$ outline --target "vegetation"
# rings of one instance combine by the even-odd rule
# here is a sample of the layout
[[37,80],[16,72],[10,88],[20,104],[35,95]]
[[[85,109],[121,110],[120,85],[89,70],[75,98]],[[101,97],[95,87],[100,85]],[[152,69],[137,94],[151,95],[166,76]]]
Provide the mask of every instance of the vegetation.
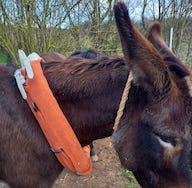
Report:
[[7,56],[0,51],[0,63],[6,63],[7,61]]
[[123,176],[124,177],[129,180],[130,183],[129,184],[125,184],[121,185],[121,188],[138,188],[138,184],[137,184],[133,174],[132,172],[128,170],[124,170],[122,174]]
[[[0,0],[0,46],[9,57],[18,65],[17,49],[21,48],[28,54],[34,51],[38,53],[52,51],[56,51],[67,55],[77,49],[93,48],[108,54],[117,53],[121,53],[119,42],[113,18],[112,4],[112,0],[43,0]],[[192,46],[192,10],[191,8],[192,4],[191,0],[156,0],[152,1],[148,0],[137,0],[133,1],[127,1],[130,13],[144,33],[149,23],[153,20],[159,20],[162,24],[166,41],[169,41],[169,35],[170,27],[174,27],[174,32],[173,49],[181,59],[188,63],[190,67],[192,63],[192,56],[191,52]]]

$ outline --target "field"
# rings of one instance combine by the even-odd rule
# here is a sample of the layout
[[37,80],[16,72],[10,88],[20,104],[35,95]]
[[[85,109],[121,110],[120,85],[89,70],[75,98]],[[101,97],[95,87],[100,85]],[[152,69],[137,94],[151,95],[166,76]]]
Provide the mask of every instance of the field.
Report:
[[[108,138],[104,139],[98,140],[94,142],[95,150],[99,158],[99,160],[98,161],[93,163],[93,170],[91,175],[85,176],[79,176],[65,169],[63,171],[60,175],[55,183],[53,188],[139,188],[139,187],[132,174],[132,173],[126,170],[121,167],[120,163],[115,151],[114,150],[110,138]],[[7,186],[3,185],[0,184],[0,188],[7,188]]]

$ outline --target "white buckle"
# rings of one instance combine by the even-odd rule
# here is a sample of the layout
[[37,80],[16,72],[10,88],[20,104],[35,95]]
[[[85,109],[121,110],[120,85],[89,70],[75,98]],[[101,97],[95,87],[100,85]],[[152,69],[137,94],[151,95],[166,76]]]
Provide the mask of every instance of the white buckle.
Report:
[[26,55],[24,51],[19,49],[18,51],[19,57],[21,64],[22,69],[26,69],[27,77],[28,75],[29,79],[32,79],[34,75],[30,62],[30,60]]
[[30,61],[37,60],[41,60],[42,59],[37,53],[33,52],[34,53],[29,54],[28,59],[29,57]]
[[31,65],[31,61],[36,60],[40,60],[41,58],[38,54],[33,52],[34,53],[32,53],[27,57],[24,51],[19,49],[18,51],[19,57],[21,64],[21,69],[16,70],[14,74],[14,76],[16,80],[17,85],[21,94],[24,100],[25,99],[26,101],[27,97],[26,93],[23,86],[24,83],[25,85],[26,81],[24,77],[20,71],[25,69],[28,77],[29,79],[33,79],[34,75]]
[[18,88],[24,100],[25,99],[26,100],[27,99],[27,95],[24,89],[23,84],[25,84],[26,81],[24,77],[21,72],[21,69],[17,69],[14,74],[14,78],[15,77]]

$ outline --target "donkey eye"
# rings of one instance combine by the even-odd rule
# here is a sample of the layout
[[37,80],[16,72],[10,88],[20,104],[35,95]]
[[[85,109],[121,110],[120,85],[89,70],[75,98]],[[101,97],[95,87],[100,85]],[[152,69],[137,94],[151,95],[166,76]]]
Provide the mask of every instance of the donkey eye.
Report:
[[166,148],[171,148],[169,149],[176,147],[177,143],[176,139],[172,137],[165,135],[163,135],[155,133],[155,136],[159,142],[161,146],[165,147]]

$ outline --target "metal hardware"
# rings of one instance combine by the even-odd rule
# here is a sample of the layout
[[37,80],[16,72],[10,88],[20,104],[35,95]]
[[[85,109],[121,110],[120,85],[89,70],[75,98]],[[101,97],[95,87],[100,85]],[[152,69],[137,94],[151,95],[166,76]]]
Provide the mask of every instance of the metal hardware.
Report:
[[31,100],[30,101],[31,105],[35,112],[37,112],[39,110],[36,104]]
[[58,154],[56,153],[60,153],[64,151],[63,150],[62,148],[58,149],[56,149],[50,148],[52,152]]

